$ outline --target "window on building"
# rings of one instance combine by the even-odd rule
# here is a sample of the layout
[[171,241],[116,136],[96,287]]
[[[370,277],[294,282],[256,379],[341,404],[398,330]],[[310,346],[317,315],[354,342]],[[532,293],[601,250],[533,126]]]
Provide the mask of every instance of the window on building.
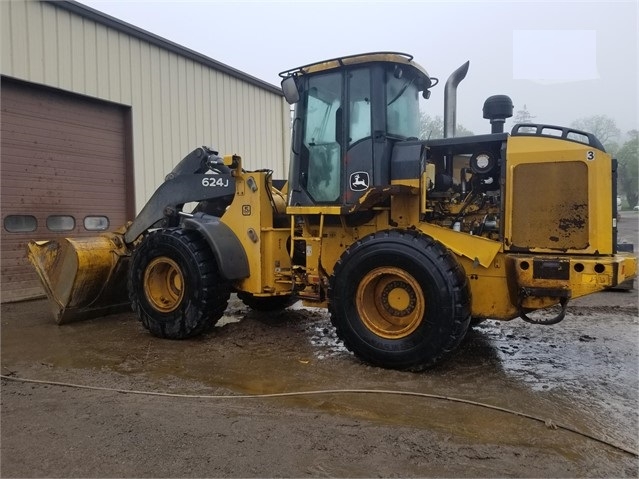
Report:
[[75,220],[72,216],[66,215],[52,215],[47,217],[46,224],[47,228],[51,231],[57,232],[64,231],[72,231],[75,227]]
[[104,216],[88,216],[84,218],[84,228],[89,231],[104,231],[108,229],[110,223],[108,217]]
[[4,220],[4,227],[6,231],[13,233],[23,233],[35,231],[37,227],[37,221],[35,217],[31,215],[7,215]]

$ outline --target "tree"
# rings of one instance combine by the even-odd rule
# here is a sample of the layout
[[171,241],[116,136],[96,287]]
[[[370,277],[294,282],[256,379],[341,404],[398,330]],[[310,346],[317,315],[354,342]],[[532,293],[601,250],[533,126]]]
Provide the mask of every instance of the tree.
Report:
[[[527,108],[525,103],[522,110],[518,110],[515,115],[513,119],[515,124],[530,124],[535,117],[535,116],[531,115]],[[529,127],[524,127],[519,129],[519,132],[526,133],[533,133],[536,131],[535,128]]]
[[[441,116],[432,117],[426,113],[422,113],[420,123],[420,138],[425,140],[430,139],[444,138],[444,124]],[[475,134],[459,123],[456,127],[456,131],[455,136],[471,136]]]
[[618,165],[618,183],[630,207],[633,207],[639,203],[639,131],[633,130],[628,133],[630,139],[624,143],[617,153]]
[[621,133],[614,120],[606,115],[593,115],[593,116],[582,118],[575,121],[571,124],[572,128],[594,134],[604,146],[607,151],[614,153],[618,147],[614,139],[619,137]]
[[466,129],[463,125],[459,124],[456,127],[456,132],[455,136],[461,137],[462,136],[473,136],[474,134],[475,133],[470,130]]
[[526,104],[524,104],[523,109],[517,111],[514,117],[514,120],[515,124],[524,123],[531,123],[531,120],[535,118],[535,116],[531,115],[527,108]]
[[443,138],[443,133],[444,129],[443,124],[443,120],[441,116],[432,117],[426,113],[422,113],[420,120],[420,138],[426,140],[428,139]]

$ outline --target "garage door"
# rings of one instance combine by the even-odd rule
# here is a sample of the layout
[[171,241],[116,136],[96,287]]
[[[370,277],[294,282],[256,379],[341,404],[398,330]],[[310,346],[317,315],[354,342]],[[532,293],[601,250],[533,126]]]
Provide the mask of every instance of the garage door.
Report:
[[1,107],[0,126],[1,139],[0,154],[2,171],[0,188],[2,217],[1,250],[1,302],[32,298],[43,294],[37,278],[26,258],[26,246],[29,240],[95,235],[105,230],[115,229],[124,224],[127,218],[127,209],[132,203],[131,195],[127,195],[127,179],[129,172],[126,143],[127,108],[79,96],[2,78],[0,103]]

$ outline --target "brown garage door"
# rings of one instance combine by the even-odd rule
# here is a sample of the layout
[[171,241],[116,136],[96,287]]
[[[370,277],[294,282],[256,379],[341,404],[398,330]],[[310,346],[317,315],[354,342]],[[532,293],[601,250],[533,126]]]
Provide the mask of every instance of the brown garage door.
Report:
[[123,225],[127,218],[127,207],[133,203],[127,192],[128,165],[125,142],[128,131],[126,126],[127,108],[8,79],[3,77],[1,85],[1,101],[0,132],[2,233],[1,238],[1,302],[25,299],[42,295],[43,291],[26,258],[26,245],[29,240],[95,235],[106,229],[111,230]]

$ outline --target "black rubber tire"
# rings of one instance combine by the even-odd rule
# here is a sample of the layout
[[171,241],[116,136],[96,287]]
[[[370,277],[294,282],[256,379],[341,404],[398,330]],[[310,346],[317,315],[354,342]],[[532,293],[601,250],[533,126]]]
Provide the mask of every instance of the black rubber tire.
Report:
[[[173,339],[183,339],[198,335],[211,328],[222,316],[227,306],[230,293],[230,285],[220,277],[214,257],[206,241],[196,231],[179,229],[156,230],[147,235],[133,253],[128,284],[130,300],[133,308],[144,327],[157,337]],[[180,276],[179,294],[169,302],[169,307],[162,310],[162,306],[145,285],[150,286],[151,282],[148,278],[157,263],[172,265],[174,272]],[[155,278],[163,278],[159,273]],[[152,291],[163,289],[158,287]]]
[[[329,293],[329,307],[332,322],[345,346],[362,360],[377,366],[397,369],[418,371],[434,365],[444,359],[460,344],[469,327],[471,302],[471,291],[464,271],[455,258],[443,245],[430,237],[415,231],[390,230],[376,233],[363,238],[349,247],[337,262],[330,280]],[[415,315],[414,325],[394,337],[377,333],[370,325],[371,321],[366,319],[376,315],[378,310],[387,315],[390,308],[398,318],[401,312],[389,307],[390,301],[379,300],[384,307],[369,304],[378,300],[365,302],[357,297],[360,286],[383,281],[376,279],[378,272],[386,269],[404,277],[416,287],[404,288],[414,293],[405,314]],[[399,279],[389,282],[385,292],[394,289],[396,284],[405,284],[400,276],[388,275]],[[359,303],[367,311],[358,310]],[[424,307],[418,306],[421,297]]]
[[290,295],[282,296],[263,297],[255,296],[252,294],[244,292],[238,292],[237,295],[239,299],[243,301],[244,304],[254,310],[262,312],[270,312],[282,310],[292,305],[295,301]]

